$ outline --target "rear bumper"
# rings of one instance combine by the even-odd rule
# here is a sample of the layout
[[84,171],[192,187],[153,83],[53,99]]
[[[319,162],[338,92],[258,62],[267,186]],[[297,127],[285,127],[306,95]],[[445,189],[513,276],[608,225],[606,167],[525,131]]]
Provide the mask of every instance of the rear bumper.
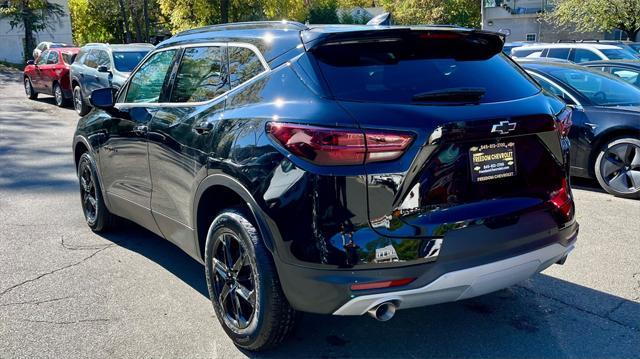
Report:
[[426,286],[408,290],[359,296],[350,300],[332,314],[337,315],[363,315],[370,309],[384,302],[393,302],[398,309],[410,308],[460,300],[493,292],[515,284],[545,269],[558,261],[574,249],[574,243],[567,247],[560,244],[554,244],[531,252],[507,259],[444,274]]
[[[283,291],[291,305],[300,311],[324,314],[349,315],[359,315],[383,301],[394,300],[400,309],[459,300],[487,293],[504,288],[523,280],[560,260],[573,249],[577,239],[579,225],[574,222],[563,228],[550,229],[546,226],[537,230],[532,229],[538,222],[526,221],[526,225],[514,225],[485,232],[477,228],[455,231],[445,237],[442,251],[437,260],[427,263],[366,269],[304,266],[287,263],[274,256]],[[402,279],[403,278],[417,278],[408,285],[394,288],[352,291],[351,284]]]

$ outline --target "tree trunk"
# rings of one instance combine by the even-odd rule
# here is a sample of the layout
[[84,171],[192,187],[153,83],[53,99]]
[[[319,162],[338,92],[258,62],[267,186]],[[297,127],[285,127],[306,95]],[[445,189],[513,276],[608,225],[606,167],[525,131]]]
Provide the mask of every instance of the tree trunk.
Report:
[[138,43],[142,42],[142,25],[140,21],[140,9],[136,6],[132,5],[130,1],[129,3],[131,14],[131,16],[135,30],[135,41]]
[[26,62],[32,55],[32,53],[36,46],[34,43],[33,30],[32,18],[33,14],[29,8],[29,0],[22,0],[22,8],[23,26],[25,31],[24,48],[24,61]]
[[128,18],[125,6],[124,0],[119,0],[120,9],[123,22],[123,28],[125,37],[125,43],[130,43],[131,41],[131,35],[129,29]]
[[221,23],[228,23],[229,17],[229,0],[221,0],[220,3]]
[[148,0],[144,0],[143,3],[143,13],[145,25],[145,42],[150,42],[150,34],[149,30],[150,26],[150,20],[148,12]]

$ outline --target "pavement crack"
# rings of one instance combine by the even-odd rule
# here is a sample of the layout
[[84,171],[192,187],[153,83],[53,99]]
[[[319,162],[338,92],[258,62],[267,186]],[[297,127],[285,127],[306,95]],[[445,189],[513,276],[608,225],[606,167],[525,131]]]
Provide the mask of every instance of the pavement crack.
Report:
[[68,250],[98,250],[103,249],[112,245],[114,243],[110,244],[103,245],[89,246],[83,246],[73,245],[66,243],[65,242],[64,235],[61,235],[61,243],[62,247]]
[[98,250],[78,261],[73,263],[53,270],[48,272],[43,273],[37,276],[23,281],[13,285],[5,289],[0,293],[0,297],[10,292],[15,289],[24,285],[38,280],[53,274],[64,270],[70,268],[77,266],[85,262],[104,250],[116,244],[110,244]]
[[21,319],[21,321],[33,323],[43,323],[48,324],[63,325],[67,325],[84,323],[107,322],[111,321],[113,319],[105,318],[98,318],[96,319],[83,319],[72,321],[57,321],[39,320]]
[[621,302],[617,304],[615,308],[607,313],[607,315],[603,315],[589,310],[567,302],[561,299],[550,296],[545,294],[517,284],[517,287],[534,294],[554,301],[577,310],[581,312],[595,316],[600,318],[614,323],[631,330],[638,332],[640,332],[640,328],[636,328],[625,323],[619,321],[610,317],[609,315],[619,308],[623,304],[627,301],[622,299]]
[[50,303],[63,300],[66,299],[72,298],[71,296],[67,296],[65,297],[55,298],[43,300],[39,300],[39,299],[35,300],[16,302],[6,303],[0,304],[0,307],[12,306],[23,305],[37,305],[41,304]]

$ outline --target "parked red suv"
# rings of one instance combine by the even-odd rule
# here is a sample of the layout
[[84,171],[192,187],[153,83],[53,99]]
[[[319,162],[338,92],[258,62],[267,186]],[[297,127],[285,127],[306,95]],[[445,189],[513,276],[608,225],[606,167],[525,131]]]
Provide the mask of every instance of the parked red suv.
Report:
[[72,97],[72,93],[69,76],[69,66],[73,61],[79,50],[78,48],[52,48],[42,53],[35,61],[29,60],[24,70],[24,80],[25,92],[30,99],[36,99],[39,93],[42,93],[54,96],[56,104],[61,107],[67,105]]

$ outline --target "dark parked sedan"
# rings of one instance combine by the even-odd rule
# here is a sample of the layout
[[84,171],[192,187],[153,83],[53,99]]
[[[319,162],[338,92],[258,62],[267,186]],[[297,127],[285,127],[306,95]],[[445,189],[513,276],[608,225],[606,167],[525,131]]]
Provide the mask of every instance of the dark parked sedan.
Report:
[[609,61],[598,61],[582,63],[581,65],[594,69],[600,70],[620,78],[626,82],[640,88],[640,61],[636,60],[611,60]]
[[573,123],[569,136],[572,142],[571,153],[571,175],[582,177],[595,177],[606,191],[617,196],[629,198],[640,198],[640,90],[617,77],[576,65],[535,62],[523,62],[524,68],[547,90],[562,98],[574,108]]

